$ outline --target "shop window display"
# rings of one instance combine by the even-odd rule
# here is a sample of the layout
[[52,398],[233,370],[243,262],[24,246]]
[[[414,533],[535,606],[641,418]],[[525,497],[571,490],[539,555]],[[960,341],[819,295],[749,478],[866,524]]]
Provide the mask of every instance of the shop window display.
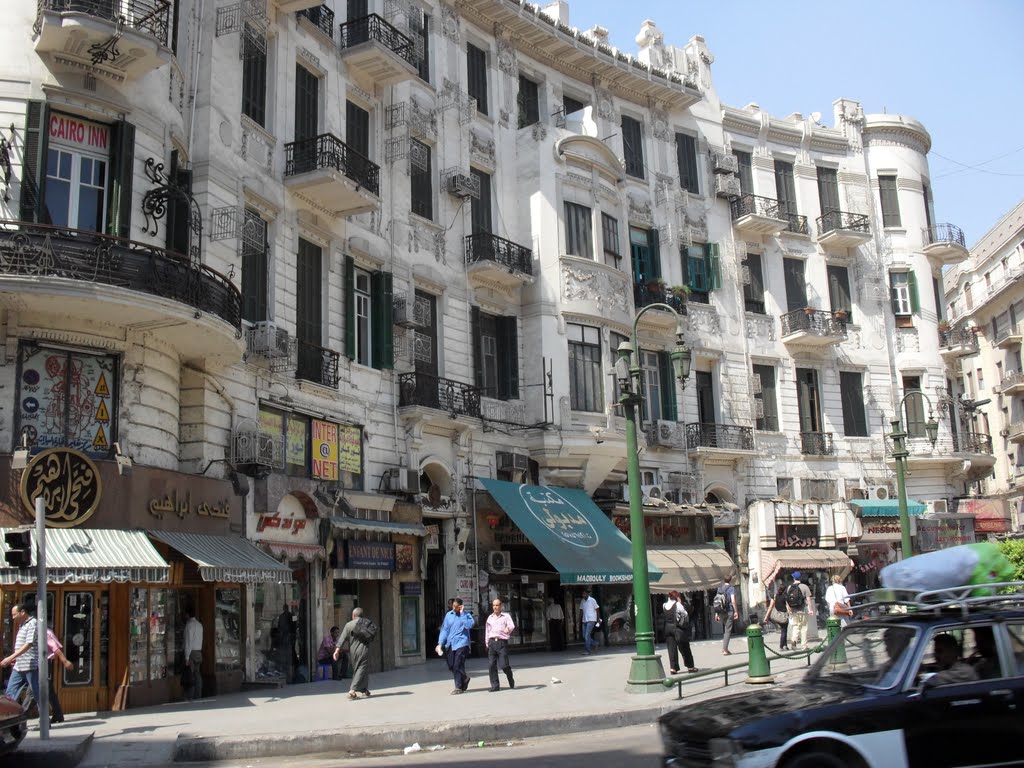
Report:
[[[130,593],[129,636],[129,678],[132,683],[162,680],[172,675],[177,664],[183,660],[179,658],[183,643],[183,624],[179,617],[189,599],[187,595],[176,590],[166,589],[133,588]],[[104,618],[108,610],[104,603],[101,608]],[[105,594],[100,600],[106,601]],[[106,653],[103,657],[105,665]]]
[[217,672],[241,670],[242,666],[241,647],[241,590],[237,588],[223,588],[216,591],[215,640],[215,662]]
[[301,565],[293,564],[293,584],[266,583],[256,589],[254,601],[255,627],[255,646],[257,661],[256,677],[260,679],[284,679],[287,683],[309,681],[307,626],[308,586],[305,563]]
[[95,614],[94,595],[90,592],[65,592],[64,597],[64,635],[62,640],[66,657],[72,664],[71,669],[63,669],[63,684],[66,687],[94,685],[94,624]]

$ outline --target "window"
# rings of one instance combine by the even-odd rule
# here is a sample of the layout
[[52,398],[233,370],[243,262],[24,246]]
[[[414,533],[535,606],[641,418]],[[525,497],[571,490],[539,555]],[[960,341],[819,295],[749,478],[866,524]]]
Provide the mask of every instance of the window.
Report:
[[245,320],[253,323],[268,320],[268,291],[269,257],[268,228],[267,223],[254,209],[246,208],[243,225],[241,269],[242,315]]
[[618,220],[602,212],[602,237],[604,253],[604,263],[618,268],[621,260],[621,247]]
[[782,499],[792,500],[794,496],[793,490],[794,482],[793,478],[777,477],[777,496]]
[[335,371],[331,372],[329,379],[325,377],[324,360],[322,349],[322,309],[321,292],[323,284],[322,273],[322,248],[300,237],[298,243],[296,266],[296,336],[299,343],[296,377],[304,380],[326,385],[335,384]]
[[766,313],[764,297],[765,290],[761,254],[747,253],[743,263],[745,270],[745,281],[743,287],[745,311],[762,315]]
[[892,312],[898,316],[907,316],[918,313],[919,308],[916,278],[914,272],[891,272],[890,277]]
[[798,410],[800,422],[800,429],[802,433],[817,433],[822,431],[822,424],[820,396],[817,371],[813,369],[797,368],[797,380]]
[[792,258],[783,258],[784,281],[786,293],[787,311],[791,312],[808,306],[807,291],[805,276],[805,264],[802,259]]
[[411,186],[412,212],[427,219],[433,220],[433,200],[431,158],[431,147],[415,139],[410,139],[410,151],[423,159],[422,163],[411,162],[410,182]]
[[883,227],[901,227],[901,220],[897,189],[897,177],[893,175],[879,175],[878,180],[883,223]]
[[349,148],[357,152],[367,159],[370,155],[370,149],[369,112],[350,101],[346,101],[346,135],[345,142]]
[[848,270],[846,266],[828,265],[827,272],[829,291],[830,306],[833,313],[845,312],[847,322],[852,322],[852,305]]
[[481,312],[478,307],[472,307],[472,327],[474,350],[475,384],[483,396],[505,400],[519,398],[519,376],[518,361],[517,320],[516,316],[496,316]]
[[677,153],[677,161],[680,178],[680,185],[686,191],[696,194],[700,194],[699,185],[697,155],[697,142],[695,137],[687,134],[676,133],[675,137]]
[[645,172],[642,139],[642,125],[638,120],[623,114],[621,121],[621,126],[625,163],[625,171],[628,175],[641,179],[645,179]]
[[736,150],[733,153],[737,159],[738,167],[738,176],[740,181],[741,195],[753,194],[752,170],[752,157],[750,152]]
[[316,137],[318,133],[319,105],[319,88],[320,82],[318,77],[300,64],[296,64],[295,94],[294,137],[295,142]]
[[467,58],[468,92],[469,96],[476,99],[478,113],[488,115],[487,70],[487,55],[485,51],[471,44],[467,44]]
[[564,206],[565,212],[566,238],[566,254],[588,259],[593,259],[593,249],[591,225],[591,208],[571,202],[565,202]]
[[963,288],[964,299],[966,308],[969,311],[973,309],[973,300],[971,290],[971,286],[968,282]]
[[243,40],[242,63],[242,113],[261,126],[265,128],[266,110],[267,62],[266,48],[255,42],[253,36],[260,33],[243,30],[242,35]]
[[109,458],[113,442],[118,441],[119,381],[117,358],[112,355],[91,354],[58,349],[24,341],[19,346],[18,389],[15,436],[26,430],[34,431],[33,451],[59,446],[77,449],[95,458]]
[[340,483],[343,488],[354,490],[363,490],[363,430],[361,426],[343,424],[312,418],[306,415],[283,411],[260,404],[260,431],[285,443],[285,470],[287,475]]
[[[932,278],[933,298],[935,305],[937,320],[942,321],[944,317],[942,295],[942,287],[939,279],[933,276]],[[1014,325],[1016,323],[1015,318],[1012,317],[1013,313],[1013,307],[1011,306],[1011,321]]]
[[660,240],[657,230],[650,230],[637,227],[630,227],[629,230],[632,271],[635,285],[646,285],[661,278],[660,255]]
[[719,252],[719,247],[717,243],[707,243],[688,246],[681,249],[682,268],[684,284],[690,288],[689,301],[706,304],[710,302],[709,292],[721,288],[721,272]]
[[642,382],[644,399],[642,405],[642,419],[645,423],[660,420],[677,421],[676,383],[669,353],[664,351],[653,351],[641,350],[640,355],[642,374]]
[[346,256],[345,267],[345,353],[347,358],[363,365],[368,365],[376,369],[393,369],[393,306],[392,273],[382,271],[368,272],[355,266],[354,259]]
[[409,7],[409,22],[412,39],[415,45],[417,73],[420,79],[426,82],[430,83],[429,28],[430,16],[420,9]]
[[564,114],[568,115],[582,110],[588,105],[583,101],[564,94],[563,94],[563,106]]
[[797,208],[793,164],[785,161],[775,160],[774,165],[777,197],[781,213],[794,216],[798,213]]
[[477,181],[480,192],[479,198],[471,198],[471,234],[488,233],[492,232],[491,176],[472,167],[469,172]]
[[814,479],[806,478],[801,481],[801,496],[804,500],[815,501],[832,501],[838,499],[837,484],[835,480],[827,479]]
[[779,431],[779,424],[777,402],[775,369],[772,365],[753,364],[752,369],[754,380],[754,395],[755,429],[762,431]]
[[539,122],[539,91],[537,83],[520,74],[519,79],[518,104],[518,127],[522,128]]
[[985,388],[983,370],[982,368],[977,368],[976,373],[977,385],[979,393],[983,392]]
[[902,381],[904,395],[905,427],[908,437],[919,438],[927,436],[925,430],[924,401],[923,397],[917,396],[906,397],[907,392],[921,392],[921,380],[919,376],[903,376]]
[[829,213],[831,211],[840,211],[839,192],[837,174],[837,170],[831,168],[817,167],[817,182],[820,210],[822,215]]
[[579,411],[598,412],[603,411],[600,331],[595,327],[569,323],[567,327],[569,360],[570,394],[571,409]]
[[843,414],[844,432],[846,436],[864,437],[868,436],[868,432],[865,407],[863,396],[863,375],[859,372],[840,371],[840,388]]

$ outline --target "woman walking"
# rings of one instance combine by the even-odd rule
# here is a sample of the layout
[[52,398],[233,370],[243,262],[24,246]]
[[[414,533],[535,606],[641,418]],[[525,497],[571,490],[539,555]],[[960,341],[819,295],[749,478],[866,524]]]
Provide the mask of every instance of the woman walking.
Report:
[[671,591],[663,607],[665,619],[665,635],[671,675],[679,672],[679,651],[682,650],[683,660],[688,672],[693,673],[698,671],[695,666],[689,640],[690,636],[689,615],[678,591]]
[[762,624],[767,625],[770,621],[776,624],[780,630],[780,650],[788,650],[787,638],[788,630],[788,614],[786,610],[785,593],[784,583],[780,580],[776,582],[776,591],[774,595],[767,606],[765,616]]

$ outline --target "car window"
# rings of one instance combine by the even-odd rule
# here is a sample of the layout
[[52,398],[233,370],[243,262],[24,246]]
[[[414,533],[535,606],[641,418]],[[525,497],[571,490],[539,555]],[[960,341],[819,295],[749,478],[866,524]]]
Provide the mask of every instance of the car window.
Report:
[[1007,623],[1006,626],[1010,644],[1010,651],[1012,662],[1016,665],[1015,669],[1010,670],[1010,676],[1024,676],[1024,623],[1016,622],[1018,623]]
[[988,678],[999,677],[1000,671],[992,625],[976,625],[971,627],[952,627],[946,626],[932,629],[927,637],[926,646],[912,678],[914,687],[933,688],[977,681],[984,675]]
[[808,676],[811,680],[841,684],[851,683],[878,688],[893,688],[901,681],[910,659],[914,657],[920,632],[918,628],[911,626],[892,626],[872,622],[852,625],[843,632],[839,642],[829,648],[822,658],[813,666]]

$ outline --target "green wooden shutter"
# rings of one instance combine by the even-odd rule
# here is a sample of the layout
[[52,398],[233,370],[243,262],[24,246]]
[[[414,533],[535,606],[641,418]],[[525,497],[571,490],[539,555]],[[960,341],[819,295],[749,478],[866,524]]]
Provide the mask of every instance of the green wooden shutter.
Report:
[[473,306],[471,309],[471,337],[472,359],[474,374],[474,384],[477,389],[482,389],[484,385],[482,345],[481,313],[479,307]]
[[907,279],[909,296],[911,308],[911,312],[916,315],[920,313],[920,307],[916,275],[913,271],[907,272]]
[[27,104],[20,199],[20,219],[26,222],[41,223],[49,223],[45,210],[45,175],[48,141],[49,108],[45,101],[31,100]]
[[[129,123],[120,121],[112,125],[111,136],[111,146],[108,197],[108,213],[107,234],[129,239],[131,233],[132,188],[134,169],[135,126]],[[185,217],[187,227],[188,213]]]
[[681,273],[681,284],[690,287],[689,252],[687,246],[681,246],[680,249]]
[[377,369],[393,369],[393,322],[392,273],[382,271],[376,271],[371,274],[371,298],[372,332],[371,366]]
[[345,256],[344,286],[345,316],[345,354],[348,359],[354,360],[356,356],[356,316],[354,294],[354,260],[349,256]]
[[705,257],[708,291],[715,290],[722,288],[719,245],[715,243],[705,243]]
[[660,237],[658,229],[651,229],[648,233],[648,240],[650,247],[650,276],[654,278],[662,278],[662,272],[660,262]]
[[515,399],[519,397],[518,382],[518,359],[517,320],[516,316],[504,316],[497,319],[498,340],[501,350],[501,357],[499,361],[499,372],[498,393],[500,399]]
[[677,421],[677,408],[676,383],[670,354],[666,351],[658,351],[661,392],[661,409],[664,420]]

